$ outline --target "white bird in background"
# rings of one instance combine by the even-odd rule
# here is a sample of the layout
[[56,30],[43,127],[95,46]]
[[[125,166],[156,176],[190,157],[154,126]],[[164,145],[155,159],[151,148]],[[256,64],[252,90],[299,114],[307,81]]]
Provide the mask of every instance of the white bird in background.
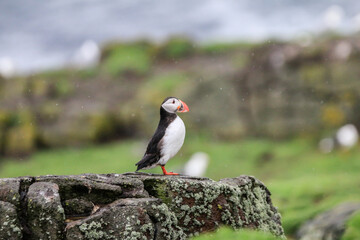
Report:
[[209,161],[209,157],[206,153],[202,152],[198,152],[194,154],[193,154],[188,162],[185,164],[184,169],[183,171],[185,175],[193,176],[197,176],[200,177],[204,175],[206,171]]
[[15,72],[15,65],[11,58],[5,57],[1,57],[0,60],[0,75],[6,78],[10,78],[10,77],[14,76]]
[[344,11],[343,8],[337,5],[331,5],[331,6],[327,8],[323,16],[323,21],[324,23],[326,28],[331,29],[335,29],[339,27],[343,20],[344,15]]
[[360,31],[360,13],[359,13],[353,17],[353,22],[355,32],[356,31]]
[[346,124],[338,129],[336,133],[333,137],[329,137],[322,139],[319,143],[319,150],[324,153],[328,153],[332,152],[335,148],[343,148],[348,149],[354,147],[358,142],[359,138],[359,134],[357,128],[352,124]]
[[96,65],[98,62],[100,58],[100,49],[98,45],[95,41],[91,40],[86,40],[81,46],[75,53],[73,59],[73,63],[76,67],[83,68]]
[[350,148],[354,146],[358,143],[359,135],[358,131],[354,125],[352,124],[347,124],[338,129],[338,130],[336,134],[336,139],[339,145],[345,148]]

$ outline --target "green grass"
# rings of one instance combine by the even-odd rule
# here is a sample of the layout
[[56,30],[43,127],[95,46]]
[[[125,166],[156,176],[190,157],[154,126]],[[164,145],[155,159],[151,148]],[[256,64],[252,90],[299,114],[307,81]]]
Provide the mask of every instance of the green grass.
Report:
[[[272,193],[273,203],[279,208],[286,234],[290,237],[302,223],[319,213],[345,201],[360,201],[360,191],[358,191],[360,184],[360,149],[356,148],[348,151],[338,151],[328,154],[322,154],[316,148],[316,143],[310,140],[302,139],[278,142],[267,140],[252,139],[234,142],[224,142],[210,141],[204,138],[188,138],[179,154],[168,163],[167,169],[171,171],[177,171],[193,153],[200,151],[208,153],[210,157],[210,163],[206,175],[216,180],[227,177],[236,177],[243,174],[255,176],[266,184]],[[135,170],[134,164],[140,159],[145,148],[145,143],[133,140],[105,145],[89,147],[81,149],[67,149],[37,152],[27,161],[16,161],[8,159],[1,165],[0,177],[13,177],[25,175],[98,173],[121,173]],[[147,172],[161,173],[160,167]]]
[[192,55],[195,52],[194,43],[188,39],[183,37],[173,37],[166,42],[160,47],[159,52],[160,57],[166,59],[178,59]]
[[45,175],[47,174],[62,175],[88,173],[109,173],[129,171],[133,171],[134,169],[135,159],[139,158],[138,154],[133,153],[133,148],[137,146],[137,143],[133,142],[125,142],[123,143],[118,143],[101,146],[91,147],[80,149],[67,149],[38,152],[31,156],[29,160],[25,160],[19,159],[5,162],[2,166],[0,172],[0,177],[13,177],[29,175]]
[[257,46],[257,44],[256,43],[246,42],[240,42],[242,43],[234,42],[223,43],[219,42],[214,42],[216,43],[205,44],[199,47],[200,48],[200,52],[207,54],[214,54],[231,53],[232,51],[244,49],[245,50],[253,48]]
[[357,212],[351,217],[347,224],[347,227],[345,232],[341,239],[343,240],[347,240],[360,239],[360,212]]
[[107,72],[111,74],[111,76],[116,77],[122,73],[129,72],[141,75],[146,74],[150,67],[150,59],[148,54],[145,49],[140,48],[136,46],[120,46],[111,53],[105,60],[103,64],[104,68]]
[[202,234],[202,235],[192,238],[192,240],[245,240],[273,240],[280,239],[271,235],[271,234],[258,231],[244,230],[235,231],[229,228],[223,227],[222,228],[213,233]]

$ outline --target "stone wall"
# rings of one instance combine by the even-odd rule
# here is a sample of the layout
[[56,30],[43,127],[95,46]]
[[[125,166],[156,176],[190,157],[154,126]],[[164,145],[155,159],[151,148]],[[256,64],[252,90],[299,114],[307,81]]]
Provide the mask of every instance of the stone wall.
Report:
[[215,230],[219,225],[229,225],[235,228],[251,228],[270,232],[277,236],[284,236],[278,211],[272,204],[269,190],[258,180],[250,176],[240,176],[236,178],[223,179],[217,182],[207,178],[197,178],[186,176],[167,176],[138,173],[127,173],[123,174],[88,174],[69,176],[47,176],[0,179],[0,239],[140,239],[170,239],[186,239],[202,232]]

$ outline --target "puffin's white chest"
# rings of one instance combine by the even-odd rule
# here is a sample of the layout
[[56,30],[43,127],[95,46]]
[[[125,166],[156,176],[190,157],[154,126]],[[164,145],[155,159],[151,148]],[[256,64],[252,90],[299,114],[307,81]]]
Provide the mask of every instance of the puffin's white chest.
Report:
[[160,165],[165,165],[168,160],[174,156],[175,156],[182,146],[185,138],[185,132],[186,134],[185,126],[181,118],[177,116],[175,120],[171,123],[170,123],[165,132],[165,134],[162,140],[162,145],[161,154],[162,156],[159,162]]

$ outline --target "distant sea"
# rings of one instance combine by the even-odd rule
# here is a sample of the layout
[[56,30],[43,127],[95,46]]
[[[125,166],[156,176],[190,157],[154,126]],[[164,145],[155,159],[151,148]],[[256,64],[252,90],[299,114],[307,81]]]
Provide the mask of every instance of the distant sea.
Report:
[[231,41],[241,40],[252,41],[259,41],[269,38],[291,39],[308,34],[315,34],[330,28],[345,34],[353,32],[360,28],[360,0],[272,0],[183,0],[179,1],[169,0],[117,0],[28,0],[24,1],[16,0],[0,0],[0,60],[5,58],[12,61],[18,72],[26,72],[59,67],[67,63],[73,56],[75,51],[87,40],[92,40],[99,44],[112,40],[130,40],[138,38],[146,38],[156,41],[160,41],[172,35],[186,35],[198,42]]

